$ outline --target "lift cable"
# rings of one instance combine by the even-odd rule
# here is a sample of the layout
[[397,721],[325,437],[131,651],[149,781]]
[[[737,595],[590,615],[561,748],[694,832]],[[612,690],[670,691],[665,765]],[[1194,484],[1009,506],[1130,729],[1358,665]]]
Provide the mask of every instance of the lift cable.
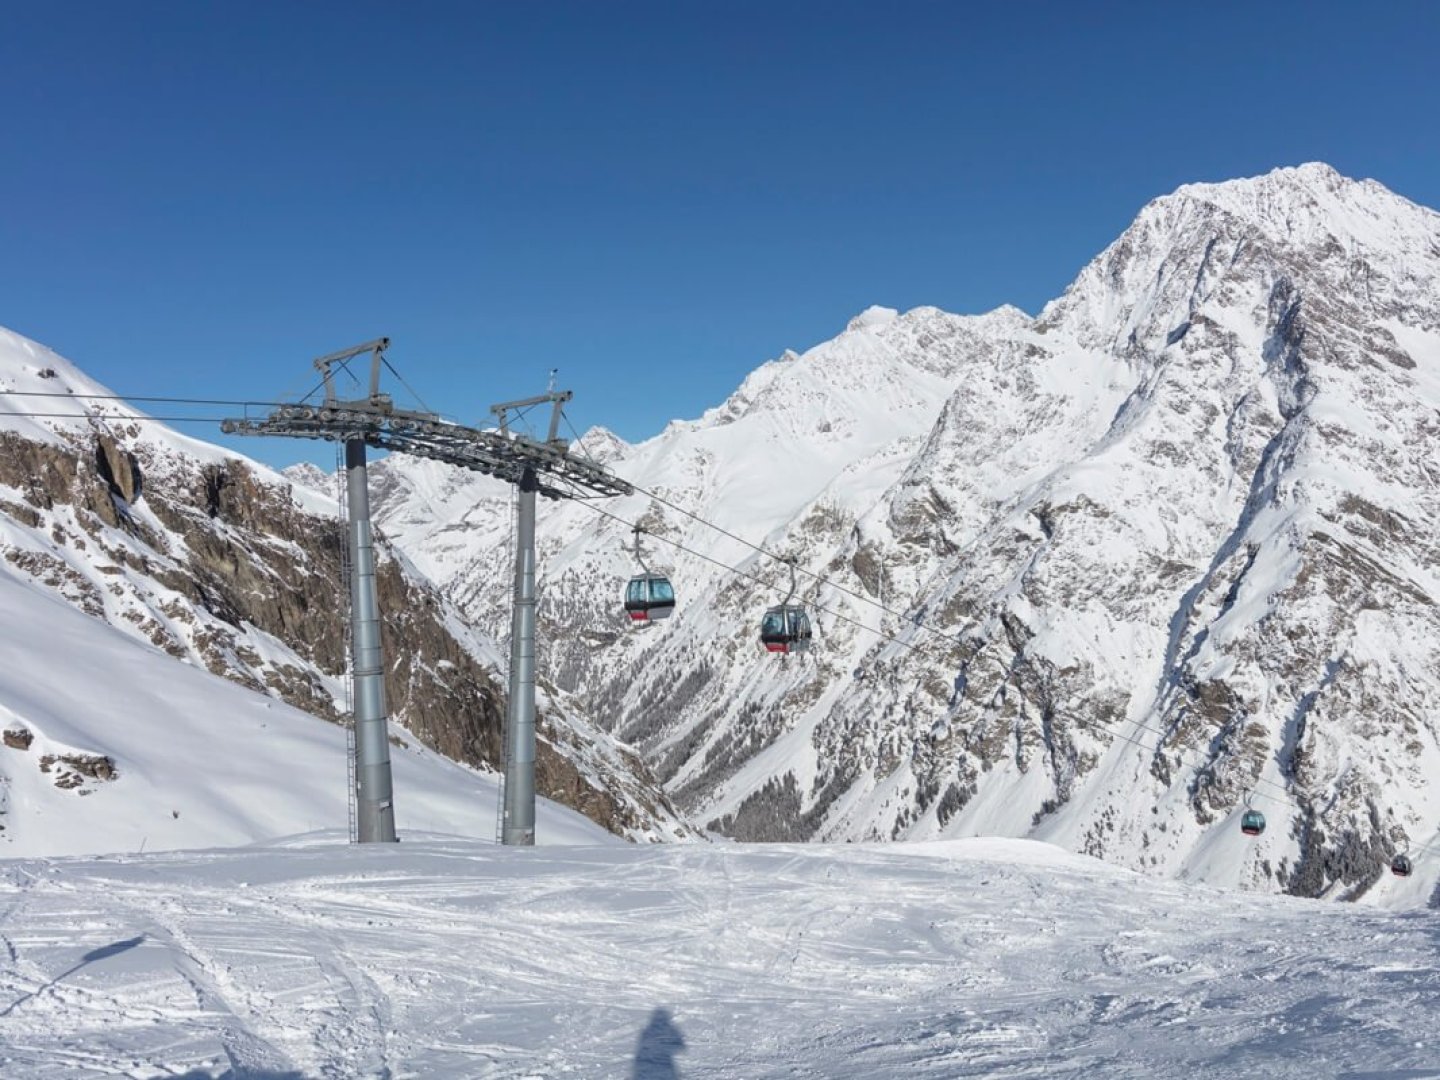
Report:
[[422,411],[434,415],[438,415],[435,410],[431,409],[414,389],[389,360],[382,355],[382,361],[385,366],[415,399]]
[[[257,407],[273,409],[302,402],[324,387],[323,381],[299,399],[271,400],[207,398],[170,396],[104,394],[0,389],[0,397],[22,397],[53,398],[70,400],[119,401],[130,403],[152,403],[206,405],[233,407]],[[423,407],[424,403],[419,396],[387,360],[386,365],[397,378]],[[348,368],[344,371],[354,381],[358,381]],[[141,416],[136,419],[159,419],[154,417]],[[23,415],[42,415],[38,414],[18,414]]]
[[0,396],[54,398],[73,400],[98,400],[206,405],[243,406],[252,405],[270,408],[294,402],[282,402],[209,398],[195,398],[172,396],[153,396],[58,392],[54,391],[27,391],[6,389],[0,391]]
[[[297,398],[294,403],[302,403],[308,400],[318,392],[324,389],[325,384],[325,380],[323,379],[303,395]],[[352,381],[358,384],[358,381],[353,374],[348,371],[347,362],[341,362],[340,366],[340,370],[350,377]],[[146,400],[142,398],[134,400]],[[279,407],[278,402],[275,407]]]
[[[613,520],[629,529],[652,536],[680,550],[712,564],[733,575],[750,581],[769,591],[775,586],[752,573],[730,565],[720,560],[689,547],[678,541],[652,533],[637,524],[628,521],[593,503],[584,503],[597,513]],[[919,649],[923,646],[896,638],[835,610],[816,604],[810,604],[816,609],[859,628],[889,639],[900,645],[910,649]]]
[[583,457],[593,464],[599,466],[600,462],[592,455],[584,444],[583,437],[576,429],[570,419],[565,413],[562,406],[561,413],[561,419],[573,437],[572,447],[576,448]]
[[218,418],[195,416],[166,416],[143,414],[132,414],[101,412],[29,412],[0,410],[0,416],[32,418],[37,419],[72,419],[89,421],[98,418],[109,421],[126,422],[195,423],[218,425],[223,418]]
[[[797,564],[796,569],[802,574],[864,603],[868,604],[929,634],[943,638],[962,646],[968,644],[967,639],[957,634],[928,625],[916,616],[893,608],[863,593],[858,592],[803,566]],[[781,563],[788,563],[788,558],[753,542],[680,506],[658,494],[632,482],[635,492],[644,495],[709,528],[763,555]]]

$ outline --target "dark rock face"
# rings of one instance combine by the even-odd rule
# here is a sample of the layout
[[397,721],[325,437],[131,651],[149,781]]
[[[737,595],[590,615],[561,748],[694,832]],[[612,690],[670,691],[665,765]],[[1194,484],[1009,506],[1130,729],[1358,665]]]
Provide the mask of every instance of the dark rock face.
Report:
[[113,495],[123,500],[125,504],[132,504],[139,498],[142,491],[142,476],[139,464],[134,454],[118,445],[112,436],[101,434],[96,438],[96,466],[99,474],[109,487]]
[[87,779],[105,782],[116,779],[118,773],[114,762],[110,757],[101,755],[73,754],[58,755],[46,754],[39,759],[39,772],[54,775],[55,786],[64,790],[74,790],[82,787]]

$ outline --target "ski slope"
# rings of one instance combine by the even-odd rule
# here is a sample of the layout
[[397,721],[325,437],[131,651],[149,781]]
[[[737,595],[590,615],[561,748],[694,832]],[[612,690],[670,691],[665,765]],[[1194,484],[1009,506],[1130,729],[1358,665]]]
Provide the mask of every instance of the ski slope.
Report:
[[[37,585],[0,570],[0,656],[0,857],[146,851],[251,843],[299,832],[348,827],[347,733],[341,728],[183,662],[84,613]],[[398,831],[429,830],[491,838],[497,829],[499,779],[454,762],[425,748],[397,725],[392,728],[391,752]],[[601,843],[610,834],[576,812],[542,798],[538,806],[537,837],[541,843]],[[104,757],[115,772],[109,780],[82,776],[65,761]]]
[[1439,917],[1429,911],[1388,912],[1154,880],[1032,841],[982,839],[887,845],[598,845],[518,849],[430,834],[391,845],[350,846],[330,831],[244,849],[0,862],[0,1076],[25,1077],[473,1078],[1060,1077],[1440,1077],[1440,1048],[1430,1040],[1440,1014]]

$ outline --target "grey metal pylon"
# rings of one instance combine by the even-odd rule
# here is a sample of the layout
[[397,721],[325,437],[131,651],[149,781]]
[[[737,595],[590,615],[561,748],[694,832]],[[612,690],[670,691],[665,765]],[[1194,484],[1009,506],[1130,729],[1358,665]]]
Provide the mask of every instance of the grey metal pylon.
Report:
[[[379,387],[387,337],[316,359],[325,392],[323,404],[282,404],[265,416],[223,420],[220,429],[228,434],[319,439],[346,443],[347,467],[353,446],[358,454],[358,472],[347,471],[352,545],[364,538],[370,577],[361,585],[359,548],[352,546],[352,607],[359,612],[364,590],[371,603],[366,661],[361,662],[360,625],[354,622],[355,701],[361,841],[370,830],[376,839],[395,839],[378,618],[364,460],[365,446],[438,460],[495,477],[517,486],[520,527],[516,548],[530,554],[517,559],[516,608],[512,615],[511,703],[507,712],[506,786],[502,808],[502,838],[505,843],[528,844],[534,840],[535,678],[534,538],[536,494],[556,500],[630,495],[635,488],[594,461],[574,456],[558,433],[562,407],[573,394],[551,388],[545,394],[492,406],[500,430],[485,431],[446,421],[433,413],[399,409]],[[368,397],[341,401],[336,394],[334,368],[368,352],[371,359]],[[553,406],[548,432],[543,443],[510,430],[508,415],[543,403]],[[362,689],[361,669],[376,674]],[[361,734],[361,717],[370,717],[367,734]],[[522,586],[529,603],[521,604]]]
[[[348,620],[343,623],[346,628],[343,646],[346,657],[344,718],[347,741],[347,797],[348,837],[351,843],[359,842],[357,800],[358,796],[357,747],[354,706],[354,640],[351,626]],[[348,476],[345,470],[345,444],[336,443],[337,508],[339,513],[341,562],[341,580],[348,593],[353,593],[347,492]]]
[[394,821],[392,772],[389,753],[388,726],[374,549],[369,506],[365,442],[354,438],[345,443],[349,521],[348,540],[351,568],[351,607],[358,836],[359,842],[393,842],[397,839]]
[[526,468],[518,485],[516,545],[507,727],[502,842],[506,845],[533,845],[535,837],[535,688],[536,666],[535,635],[536,622],[535,559],[536,493],[538,485],[533,469]]

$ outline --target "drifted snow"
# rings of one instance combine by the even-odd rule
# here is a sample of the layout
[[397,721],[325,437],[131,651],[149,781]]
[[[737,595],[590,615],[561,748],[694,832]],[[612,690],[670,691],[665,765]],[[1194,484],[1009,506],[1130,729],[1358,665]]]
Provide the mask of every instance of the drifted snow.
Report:
[[1119,1079],[1428,1076],[1440,1071],[1434,948],[1440,916],[1395,914],[1152,880],[1031,841],[967,841],[898,845],[662,845],[507,849],[439,836],[414,837],[399,845],[344,846],[330,833],[250,849],[88,859],[34,859],[0,864],[5,950],[0,953],[0,1072],[7,1076],[462,1078],[836,1078],[1100,1076]]

